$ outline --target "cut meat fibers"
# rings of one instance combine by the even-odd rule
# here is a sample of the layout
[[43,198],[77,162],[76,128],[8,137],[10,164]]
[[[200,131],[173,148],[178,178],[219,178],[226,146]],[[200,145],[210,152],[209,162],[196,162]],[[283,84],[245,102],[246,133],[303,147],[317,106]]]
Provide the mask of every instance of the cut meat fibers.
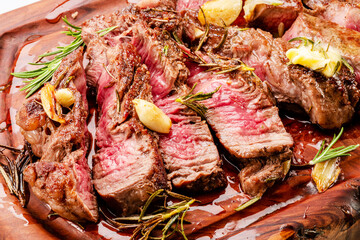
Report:
[[328,1],[320,0],[308,0],[303,2],[309,7],[315,11],[308,11],[313,15],[338,24],[341,26],[358,31],[360,31],[360,1],[352,0],[332,0]]
[[[132,100],[138,98],[152,101],[151,88],[149,84],[150,78],[146,65],[140,65],[140,60],[133,46],[129,44],[118,45],[111,47],[96,39],[88,43],[88,51],[91,58],[91,65],[88,69],[90,73],[96,73],[99,77],[96,82],[98,92],[97,97],[100,118],[98,122],[96,136],[96,144],[99,149],[94,157],[93,169],[94,185],[99,194],[113,210],[123,215],[127,215],[140,211],[140,207],[145,203],[151,193],[159,189],[167,188],[166,174],[158,148],[157,136],[145,128],[138,119],[134,111]],[[100,69],[103,65],[101,73],[90,69]]]
[[292,154],[290,150],[293,144],[292,137],[286,132],[284,127],[278,114],[278,110],[267,88],[266,84],[259,79],[255,77],[250,73],[245,73],[215,74],[211,72],[201,72],[189,78],[188,83],[192,86],[196,84],[194,92],[211,92],[220,87],[220,89],[209,99],[202,102],[208,109],[206,113],[206,117],[207,121],[216,134],[220,142],[224,147],[233,157],[239,167],[243,168],[240,173],[241,184],[244,191],[249,194],[255,196],[264,193],[268,187],[273,186],[274,180],[283,178],[287,172],[282,170],[284,162],[291,160]]
[[[287,103],[296,104],[302,107],[309,116],[312,122],[319,125],[324,128],[338,128],[351,120],[355,111],[354,108],[358,102],[359,94],[356,88],[356,83],[354,77],[347,68],[343,66],[341,72],[333,77],[327,78],[319,73],[298,65],[288,65],[288,60],[284,53],[290,46],[283,39],[274,39],[270,34],[258,29],[242,29],[230,27],[228,31],[228,37],[222,48],[217,53],[229,57],[236,57],[255,69],[256,75],[262,80],[268,83],[274,96],[279,103]],[[291,29],[286,34],[285,40],[297,36],[311,37],[300,32],[295,32],[295,23]],[[213,42],[217,42],[214,36],[209,39]],[[301,21],[303,15],[300,15],[296,22]],[[205,47],[211,49],[211,45]],[[290,36],[291,32],[295,33]]]
[[356,79],[360,84],[360,34],[359,32],[342,27],[337,24],[315,17],[309,15],[304,13],[305,14],[300,14],[290,29],[286,33],[283,37],[283,39],[288,40],[299,36],[306,37],[311,39],[320,41],[325,44],[331,44],[329,45],[339,51],[342,56],[347,60],[354,69],[356,75]]
[[174,187],[187,190],[196,191],[209,191],[219,187],[223,187],[226,182],[224,172],[221,168],[222,163],[208,127],[204,121],[193,112],[180,104],[175,102],[176,98],[188,92],[189,88],[185,85],[185,81],[188,75],[188,70],[183,61],[183,57],[182,53],[171,39],[165,34],[149,28],[144,24],[135,24],[132,31],[133,37],[132,42],[136,47],[142,57],[142,61],[148,66],[151,76],[151,83],[155,100],[155,104],[165,112],[171,119],[173,123],[169,134],[160,134],[159,147],[168,173],[168,177],[171,181]]
[[37,197],[50,205],[51,209],[61,216],[74,221],[91,221],[96,222],[98,218],[98,212],[96,198],[94,195],[90,172],[86,158],[88,150],[89,133],[87,129],[86,120],[88,113],[86,97],[86,83],[84,70],[82,66],[82,48],[65,57],[58,69],[54,74],[51,84],[58,84],[58,89],[67,87],[74,94],[75,102],[71,108],[70,112],[66,114],[64,123],[57,127],[46,115],[41,106],[36,106],[40,100],[33,99],[26,103],[19,111],[17,115],[17,124],[22,128],[22,132],[26,140],[30,142],[35,153],[40,159],[39,161],[31,164],[24,170],[24,178],[29,184],[33,192]]

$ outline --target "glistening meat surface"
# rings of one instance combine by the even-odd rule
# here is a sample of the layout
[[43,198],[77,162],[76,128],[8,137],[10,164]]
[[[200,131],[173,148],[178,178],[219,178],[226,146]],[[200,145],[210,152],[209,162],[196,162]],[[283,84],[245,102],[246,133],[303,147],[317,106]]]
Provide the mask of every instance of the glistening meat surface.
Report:
[[96,222],[98,218],[98,212],[96,198],[93,191],[90,170],[87,164],[87,158],[89,135],[87,128],[86,121],[88,110],[86,98],[86,83],[84,70],[82,66],[82,48],[64,58],[50,83],[57,86],[58,89],[67,88],[71,91],[75,98],[75,102],[71,108],[70,112],[66,114],[64,123],[59,126],[47,117],[41,106],[34,107],[35,99],[29,100],[19,112],[17,116],[17,124],[22,128],[22,132],[26,140],[30,142],[35,153],[40,159],[39,161],[31,164],[24,170],[24,178],[29,184],[36,196],[45,202],[49,204],[51,208],[61,216],[74,221],[91,221]]

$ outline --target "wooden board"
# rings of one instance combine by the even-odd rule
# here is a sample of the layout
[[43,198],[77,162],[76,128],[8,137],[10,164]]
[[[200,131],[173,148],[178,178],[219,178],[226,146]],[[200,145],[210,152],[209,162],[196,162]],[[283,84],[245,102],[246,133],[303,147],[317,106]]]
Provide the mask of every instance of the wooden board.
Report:
[[[202,202],[191,209],[187,216],[193,224],[185,226],[190,239],[278,239],[317,238],[340,239],[358,239],[360,235],[360,202],[359,198],[360,176],[360,150],[356,150],[341,163],[342,173],[337,183],[325,193],[318,194],[310,178],[311,168],[293,168],[286,179],[267,191],[264,197],[254,205],[240,212],[234,212],[235,208],[249,198],[239,190],[238,170],[225,160],[224,167],[227,173],[228,183],[226,188],[209,194],[194,196]],[[22,139],[17,126],[13,125],[16,109],[24,102],[24,94],[18,91],[22,80],[10,78],[11,71],[21,71],[28,67],[25,63],[32,62],[40,54],[70,40],[59,33],[64,23],[58,21],[62,14],[67,14],[72,23],[77,25],[94,15],[112,12],[125,6],[125,1],[88,0],[84,1],[78,0],[63,1],[49,0],[36,3],[0,16],[0,54],[1,69],[0,74],[0,143],[16,146],[22,145]],[[97,224],[88,224],[81,227],[61,218],[48,219],[49,208],[32,195],[27,209],[22,208],[15,197],[10,195],[0,177],[0,239],[129,239],[131,232],[118,232],[102,220]],[[295,157],[299,160],[312,158],[321,139],[331,137],[334,132],[324,132],[310,124],[283,117],[284,124],[295,140]],[[348,145],[360,143],[360,124],[355,122],[345,127],[345,132],[339,145]],[[73,12],[78,12],[77,18],[73,20],[70,16]],[[90,127],[95,125],[92,119]]]

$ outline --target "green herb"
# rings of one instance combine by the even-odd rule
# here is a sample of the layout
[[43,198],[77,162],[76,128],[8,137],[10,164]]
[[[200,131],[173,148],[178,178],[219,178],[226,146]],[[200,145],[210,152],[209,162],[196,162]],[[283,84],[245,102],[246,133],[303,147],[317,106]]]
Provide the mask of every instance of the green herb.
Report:
[[[25,183],[23,177],[23,171],[27,165],[31,162],[32,158],[32,153],[31,148],[27,142],[24,146],[23,151],[9,146],[0,145],[1,148],[0,153],[1,157],[5,158],[7,164],[0,163],[0,172],[3,177],[8,188],[10,192],[10,194],[14,195],[19,199],[20,203],[23,207],[26,207],[28,199],[25,189]],[[3,152],[4,149],[10,150],[13,153],[18,155],[15,161],[8,158]]]
[[[65,15],[62,19],[69,27],[67,31],[63,31],[66,35],[71,36],[75,38],[69,45],[62,47],[57,47],[58,50],[40,55],[39,60],[35,63],[28,63],[31,65],[37,65],[44,66],[38,69],[29,71],[12,73],[13,76],[20,78],[24,78],[29,79],[24,81],[27,85],[20,89],[27,92],[26,98],[30,97],[33,94],[47,82],[51,79],[53,75],[60,65],[63,58],[75,51],[79,47],[85,45],[81,37],[81,28],[73,25],[69,23]],[[111,27],[98,31],[99,36],[103,36],[116,28],[117,27]],[[39,62],[43,57],[54,56],[52,60],[45,62]]]
[[220,86],[215,90],[209,93],[197,92],[199,93],[193,94],[192,94],[197,84],[195,84],[190,91],[188,95],[178,98],[175,101],[180,103],[190,108],[196,112],[204,119],[206,119],[205,115],[208,108],[204,105],[197,102],[201,101],[212,98],[213,94],[217,92],[220,88]]
[[[118,229],[135,228],[131,239],[137,239],[141,235],[141,239],[154,239],[152,232],[156,229],[160,228],[162,233],[160,237],[155,239],[166,239],[176,232],[180,233],[184,239],[187,239],[184,230],[185,217],[186,213],[192,204],[196,201],[195,199],[166,190],[160,189],[151,194],[144,206],[139,216],[122,217],[114,218],[109,217],[100,209],[107,221]],[[147,213],[154,202],[154,199],[163,198],[163,205],[149,215]],[[181,200],[180,202],[169,205],[167,205],[167,197],[172,197]]]
[[207,22],[206,16],[202,8],[200,6],[200,9],[204,17],[205,23],[205,32],[201,38],[197,47],[195,51],[195,52],[200,50],[203,44],[207,38],[209,33],[210,27],[209,29],[209,24]]
[[168,51],[169,47],[168,45],[165,45],[163,49],[163,52],[166,57],[168,55]]
[[343,132],[343,128],[342,127],[338,135],[334,134],[334,136],[332,140],[328,146],[324,149],[325,141],[323,141],[319,150],[312,161],[309,162],[309,164],[313,165],[317,163],[318,163],[332,159],[339,157],[348,156],[350,156],[349,152],[350,152],[356,149],[359,145],[360,144],[344,147],[346,146],[342,146],[332,149],[331,149],[334,144],[338,141]]
[[241,205],[234,210],[239,211],[240,211],[248,207],[256,202],[261,199],[261,196],[256,196],[258,197],[255,197],[251,199],[245,203]]

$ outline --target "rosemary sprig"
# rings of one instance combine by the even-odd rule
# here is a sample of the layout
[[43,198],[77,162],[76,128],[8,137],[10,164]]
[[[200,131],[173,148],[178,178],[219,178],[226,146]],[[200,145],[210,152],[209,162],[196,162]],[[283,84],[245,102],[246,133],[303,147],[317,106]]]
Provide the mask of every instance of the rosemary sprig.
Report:
[[[11,73],[14,77],[29,79],[23,82],[27,84],[22,88],[20,90],[27,92],[26,98],[30,97],[33,94],[47,82],[51,79],[53,75],[60,65],[63,58],[73,52],[81,46],[85,46],[83,40],[81,37],[82,32],[80,27],[75,26],[70,23],[65,16],[62,19],[69,27],[67,31],[63,31],[66,35],[71,36],[75,38],[69,45],[62,47],[57,47],[58,50],[40,55],[38,61],[34,63],[28,63],[31,65],[39,65],[44,67],[42,67],[34,70],[21,72]],[[104,29],[97,32],[101,37],[105,35],[116,28],[116,26]],[[52,60],[45,62],[39,62],[42,58],[50,56],[54,56]]]
[[240,211],[248,207],[256,202],[261,199],[261,196],[257,196],[253,198],[241,205],[235,209],[236,211]]
[[355,150],[358,146],[359,148],[359,144],[345,147],[346,146],[342,146],[332,149],[331,150],[332,147],[338,140],[341,136],[343,132],[343,127],[342,127],[338,135],[334,134],[334,136],[332,140],[328,146],[324,149],[325,141],[323,141],[319,150],[315,156],[314,159],[309,162],[309,164],[314,165],[314,164],[322,162],[339,157],[348,156],[350,156],[349,152]]
[[[16,196],[19,200],[22,207],[26,207],[28,199],[28,196],[26,195],[24,179],[23,178],[23,171],[28,164],[32,161],[32,153],[31,148],[27,142],[24,146],[23,150],[14,149],[13,147],[5,146],[1,145],[2,150],[0,150],[0,156],[6,159],[7,164],[0,163],[0,172],[3,177],[8,188],[11,194]],[[4,149],[8,149],[13,153],[18,155],[15,161],[13,161],[6,156],[3,152]]]
[[[119,229],[130,228],[135,228],[131,239],[137,239],[141,235],[140,239],[165,239],[171,236],[173,233],[178,232],[187,240],[184,230],[185,217],[186,213],[190,207],[196,200],[164,189],[160,189],[152,193],[143,207],[140,215],[136,216],[112,218],[109,217],[101,211],[105,217],[108,223]],[[147,213],[156,198],[162,198],[164,202],[162,207],[148,215]],[[167,199],[169,196],[183,201],[169,205],[167,205]],[[156,238],[151,235],[156,228],[162,231],[161,237]]]
[[192,94],[197,84],[194,84],[194,85],[188,94],[188,95],[178,98],[175,101],[180,103],[190,108],[196,112],[204,119],[206,119],[205,115],[208,108],[204,105],[199,103],[199,101],[202,101],[207,99],[212,98],[213,94],[217,92],[220,88],[220,86],[215,90],[209,93],[197,92],[199,93],[193,94]]

